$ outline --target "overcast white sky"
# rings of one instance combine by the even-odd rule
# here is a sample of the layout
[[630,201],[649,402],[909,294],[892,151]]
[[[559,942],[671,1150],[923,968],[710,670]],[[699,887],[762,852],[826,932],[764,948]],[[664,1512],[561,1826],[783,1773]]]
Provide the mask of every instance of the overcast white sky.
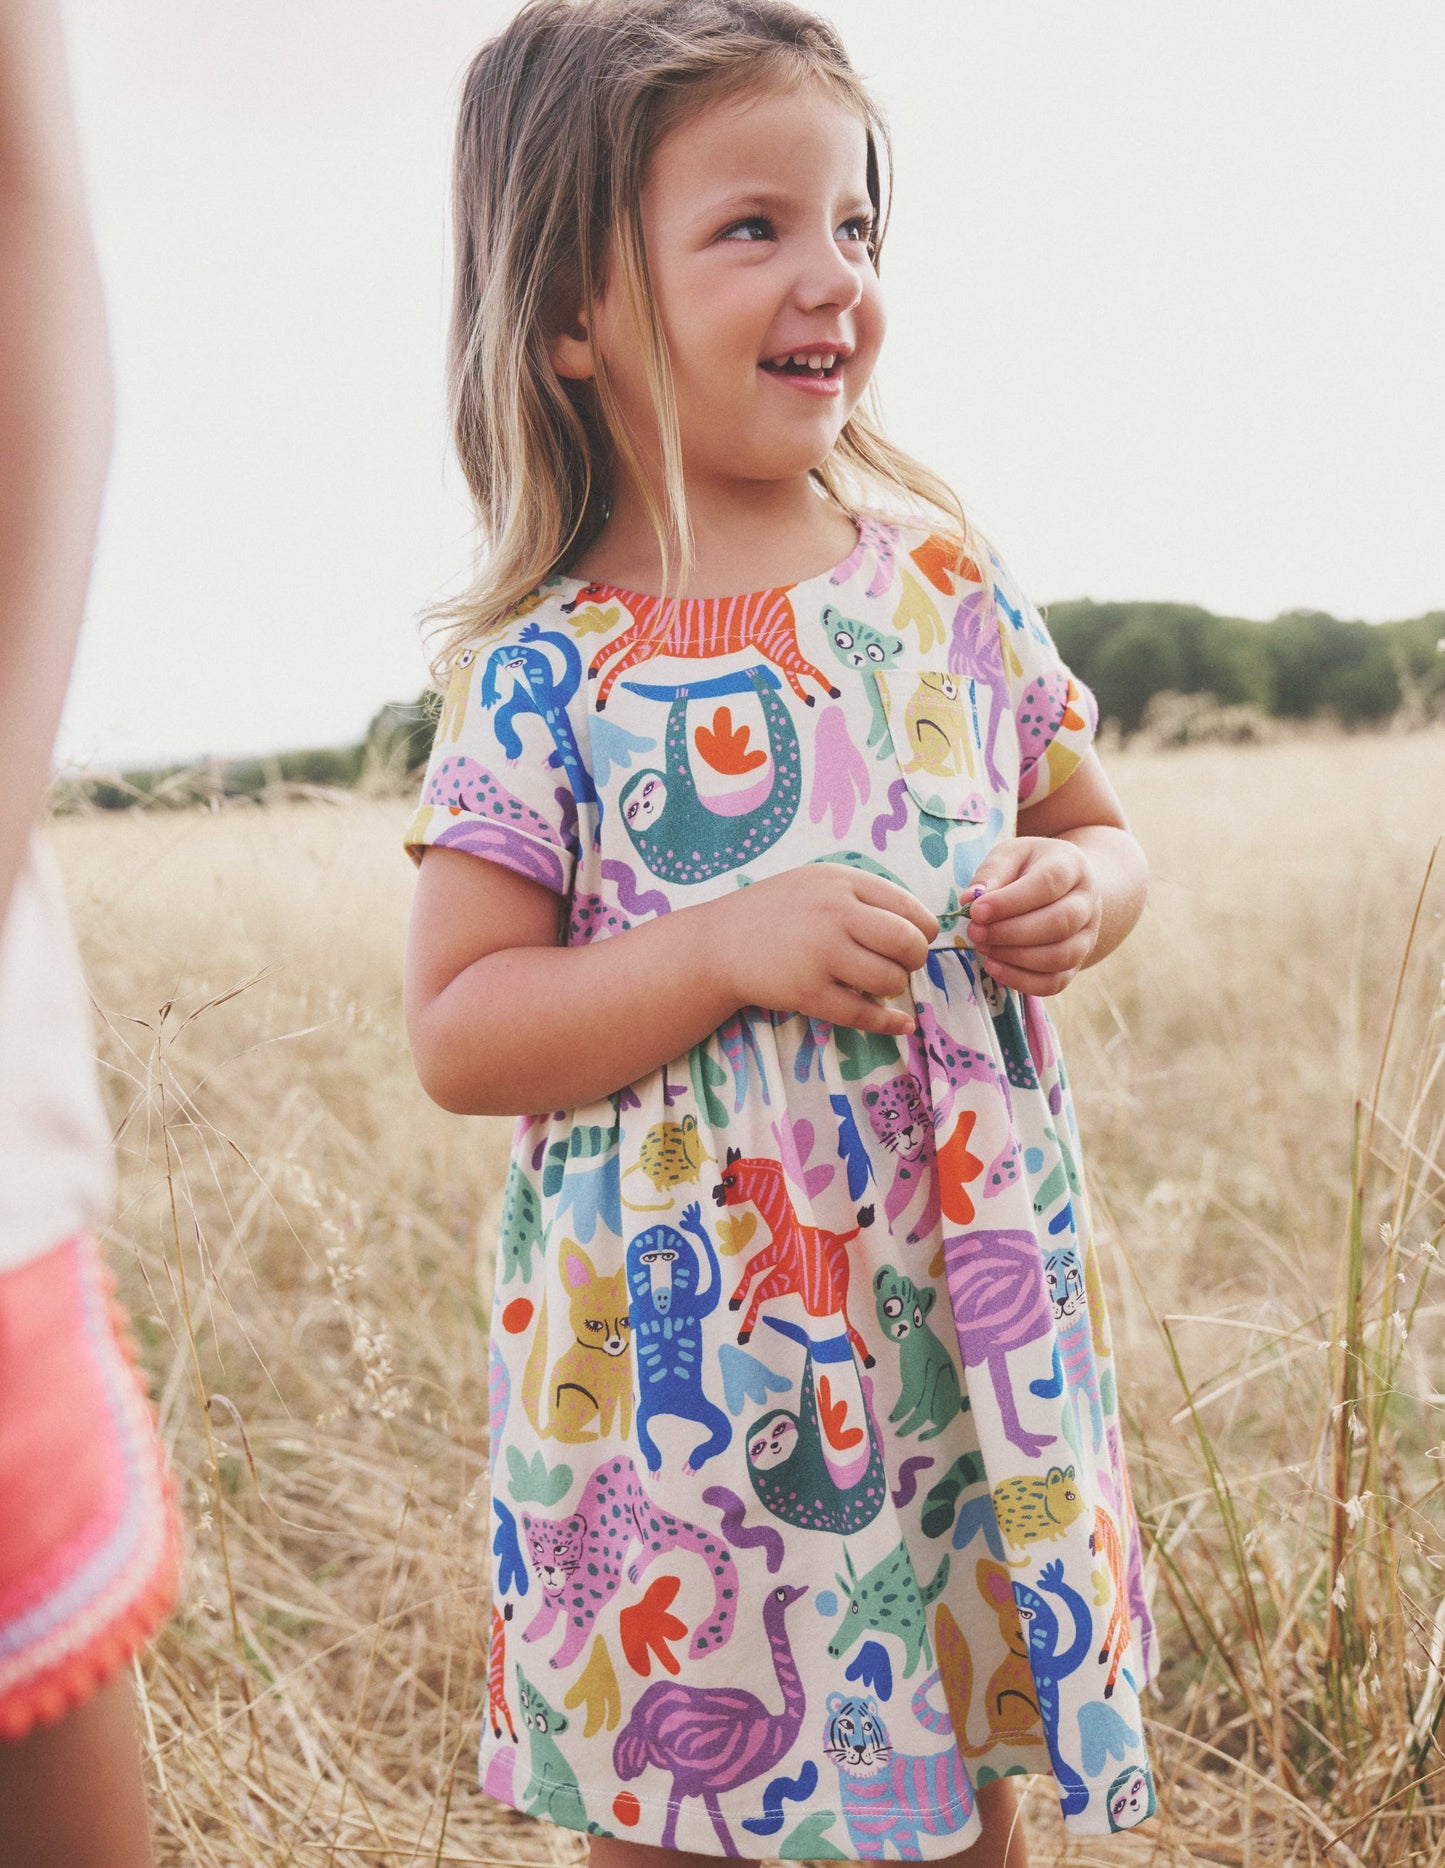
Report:
[[[896,136],[897,198],[883,274],[892,320],[880,378],[895,437],[947,474],[1038,599],[1164,597],[1257,617],[1305,605],[1378,620],[1445,606],[1445,210],[1445,6],[1417,0],[1367,10],[1350,0],[1086,0],[836,0],[826,10],[888,109]],[[69,0],[72,56],[117,357],[119,424],[102,547],[61,753],[85,764],[274,749],[354,740],[380,703],[418,692],[425,674],[414,618],[466,568],[469,517],[448,463],[441,390],[448,144],[458,80],[469,54],[513,9],[491,0]]]

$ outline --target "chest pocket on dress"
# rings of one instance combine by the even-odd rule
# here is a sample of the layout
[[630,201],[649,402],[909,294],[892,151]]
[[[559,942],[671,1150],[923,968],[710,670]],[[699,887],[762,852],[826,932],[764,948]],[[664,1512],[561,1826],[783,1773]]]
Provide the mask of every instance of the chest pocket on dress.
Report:
[[946,820],[978,824],[987,821],[991,800],[981,749],[978,701],[967,678],[942,670],[911,670],[876,672],[895,757],[914,802],[924,812]]

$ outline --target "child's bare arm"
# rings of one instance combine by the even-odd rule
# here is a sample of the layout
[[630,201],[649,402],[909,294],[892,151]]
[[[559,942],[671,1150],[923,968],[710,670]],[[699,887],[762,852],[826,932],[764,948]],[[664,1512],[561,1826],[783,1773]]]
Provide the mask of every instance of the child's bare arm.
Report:
[[839,865],[816,863],[776,876],[705,904],[678,910],[589,946],[558,947],[559,897],[539,884],[476,856],[442,848],[427,850],[418,881],[407,960],[406,1021],[418,1075],[433,1100],[460,1114],[512,1114],[575,1107],[611,1093],[689,1050],[746,1005],[798,1012],[861,1030],[902,1034],[913,1027],[908,1013],[873,1001],[903,993],[937,931],[937,920],[912,895],[886,880]]
[[994,978],[1005,987],[1036,995],[1058,994],[1084,966],[1102,959],[1129,934],[1142,912],[1147,890],[1147,860],[1128,828],[1121,805],[1095,753],[1090,751],[1075,772],[1053,794],[1019,812],[1019,835],[996,846],[980,865],[973,882],[986,888],[970,915],[970,937]]
[[66,92],[59,6],[33,3],[0,7],[0,923],[50,778],[51,752],[84,605],[110,439],[110,375],[100,283],[85,210],[72,112]]

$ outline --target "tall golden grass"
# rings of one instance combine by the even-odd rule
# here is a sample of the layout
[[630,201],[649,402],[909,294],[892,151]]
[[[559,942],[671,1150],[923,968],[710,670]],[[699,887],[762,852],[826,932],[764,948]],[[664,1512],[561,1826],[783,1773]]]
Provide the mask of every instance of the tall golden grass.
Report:
[[[1445,1612],[1442,1223],[1445,1219],[1445,862],[1424,879],[1445,815],[1445,733],[1396,738],[1304,739],[1261,748],[1124,754],[1113,772],[1155,867],[1150,912],[1124,950],[1073,986],[1061,1006],[1111,1300],[1133,1469],[1168,1662],[1149,1701],[1162,1820],[1105,1843],[1066,1842],[1044,1779],[1024,1806],[1036,1862],[1445,1864],[1445,1758],[1439,1745]],[[192,1542],[184,1604],[138,1673],[161,1863],[280,1867],[579,1860],[583,1843],[492,1806],[474,1788],[474,1755],[485,1693],[487,1412],[485,1338],[490,1271],[475,1242],[496,1219],[508,1125],[444,1116],[414,1086],[401,1028],[398,975],[411,872],[399,849],[404,800],[338,800],[65,820],[54,829],[93,986],[123,1182],[109,1244],[155,1388]]]

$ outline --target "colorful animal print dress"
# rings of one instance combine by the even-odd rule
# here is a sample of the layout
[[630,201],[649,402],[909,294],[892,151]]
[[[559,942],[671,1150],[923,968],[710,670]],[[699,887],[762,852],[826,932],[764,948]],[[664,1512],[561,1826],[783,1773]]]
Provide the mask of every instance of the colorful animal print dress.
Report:
[[689,1054],[598,1103],[520,1121],[505,1195],[492,1330],[492,1654],[480,1769],[488,1793],[565,1825],[698,1852],[800,1859],[944,1856],[977,1840],[976,1786],[1004,1773],[1051,1772],[1069,1829],[1086,1835],[1135,1825],[1155,1809],[1138,1696],[1154,1667],[1154,1644],[1119,1427],[1116,1378],[1066,1076],[1044,1005],[992,983],[968,945],[967,887],[984,853],[1015,830],[1016,809],[1066,781],[1089,745],[1095,709],[1001,566],[986,584],[940,537],[866,517],[847,561],[794,587],[673,607],[614,588],[555,578],[456,666],[409,845],[456,848],[536,879],[565,903],[566,942],[589,943],[806,862],[842,862],[900,882],[937,912],[942,930],[912,988],[918,1032],[907,1042],[747,1008]]

